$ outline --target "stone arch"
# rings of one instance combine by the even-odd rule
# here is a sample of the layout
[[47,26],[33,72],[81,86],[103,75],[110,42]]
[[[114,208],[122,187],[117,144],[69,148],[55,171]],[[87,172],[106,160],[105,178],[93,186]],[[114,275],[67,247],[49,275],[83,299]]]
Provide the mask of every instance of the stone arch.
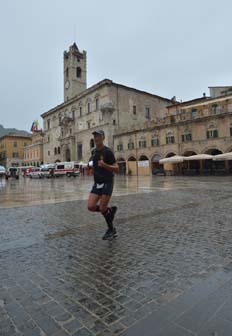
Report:
[[176,152],[172,151],[174,152],[168,152],[163,156],[166,158],[171,157],[177,155]]
[[136,159],[134,155],[130,155],[127,160],[128,161],[134,161],[132,162],[136,161]]
[[197,154],[196,150],[191,148],[192,149],[189,148],[184,150],[182,155],[185,156],[197,155],[198,153]]
[[139,160],[140,161],[149,161],[149,158],[145,155],[140,155]]
[[159,163],[159,160],[162,158],[160,154],[156,153],[155,154],[154,153],[150,159],[151,165],[151,170],[153,175],[159,174],[162,169],[163,169],[163,165]]
[[133,155],[129,155],[129,157],[127,159],[127,171],[128,175],[137,175],[138,171],[138,167],[136,157]]
[[[217,175],[220,170],[221,172],[224,168],[225,170],[225,161],[220,161],[206,160],[203,162],[203,166],[205,170],[208,174],[212,175]],[[221,154],[224,152],[220,149],[216,147],[218,146],[213,146],[205,148],[204,152],[205,154],[216,155]]]
[[118,159],[116,160],[119,167],[119,174],[123,175],[127,174],[126,173],[127,168],[126,161],[123,157],[118,157],[120,158],[116,158]]
[[[199,160],[193,161],[184,161],[182,164],[182,173],[188,175],[192,175],[199,174],[200,166],[200,162]],[[187,157],[190,156],[198,154],[195,150],[191,149],[187,149],[183,152],[183,156]]]
[[138,164],[138,175],[145,176],[145,175],[149,175],[150,173],[150,161],[147,155],[143,154],[142,153],[139,157]]
[[[224,153],[223,152],[223,151],[222,149],[217,147],[218,146],[213,147],[215,146],[208,146],[210,147],[206,147],[202,153],[207,154],[215,155],[220,154]],[[214,154],[215,153],[217,154]]]
[[150,160],[152,162],[156,162],[160,160],[161,158],[162,160],[162,157],[160,153],[155,153],[151,155]]

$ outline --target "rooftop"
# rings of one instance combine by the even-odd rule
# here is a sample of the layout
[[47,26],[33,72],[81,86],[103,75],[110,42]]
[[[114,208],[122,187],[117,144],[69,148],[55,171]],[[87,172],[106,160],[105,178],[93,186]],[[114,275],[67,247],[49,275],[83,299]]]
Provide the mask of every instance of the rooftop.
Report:
[[170,103],[174,101],[173,100],[156,95],[151,93],[121,84],[113,82],[113,81],[109,79],[105,79],[101,81],[88,88],[78,95],[75,96],[67,101],[60,104],[49,110],[41,115],[42,118],[56,111],[62,107],[68,106],[70,104],[74,102],[78,99],[80,99],[84,97],[95,90],[105,85],[111,86],[109,85],[120,87],[125,89],[130,90],[148,95]]

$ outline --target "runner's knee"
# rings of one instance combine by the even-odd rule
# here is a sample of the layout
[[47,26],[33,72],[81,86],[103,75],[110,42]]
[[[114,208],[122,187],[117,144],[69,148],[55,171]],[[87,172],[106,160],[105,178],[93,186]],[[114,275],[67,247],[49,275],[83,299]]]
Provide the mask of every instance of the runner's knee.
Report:
[[96,209],[96,205],[92,204],[88,204],[88,210],[94,212]]

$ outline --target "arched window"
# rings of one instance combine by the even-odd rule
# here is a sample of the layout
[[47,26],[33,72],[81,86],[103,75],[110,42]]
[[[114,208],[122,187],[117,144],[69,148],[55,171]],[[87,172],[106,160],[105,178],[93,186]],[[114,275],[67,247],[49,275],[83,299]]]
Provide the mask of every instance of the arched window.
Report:
[[82,72],[81,68],[79,67],[77,67],[76,72],[76,74],[77,78],[81,78]]
[[55,146],[54,150],[54,154],[57,155],[57,148]]
[[174,134],[172,130],[168,130],[170,131],[167,131],[166,136],[166,144],[170,144],[175,143],[175,141]]
[[58,147],[58,154],[60,154],[60,147]]
[[139,148],[146,148],[147,144],[146,141],[146,137],[145,136],[141,136],[140,140],[139,141]]
[[192,141],[192,133],[190,129],[189,128],[185,128],[182,134],[182,142],[185,142]]
[[94,148],[94,140],[92,138],[90,141],[90,149]]

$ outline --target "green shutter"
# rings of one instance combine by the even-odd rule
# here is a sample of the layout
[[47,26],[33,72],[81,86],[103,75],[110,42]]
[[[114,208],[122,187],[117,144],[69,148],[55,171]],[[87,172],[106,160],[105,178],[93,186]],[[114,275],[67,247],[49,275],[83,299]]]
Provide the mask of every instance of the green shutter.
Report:
[[174,136],[172,136],[171,139],[171,143],[174,143],[175,141]]
[[182,142],[186,141],[185,140],[185,136],[183,134],[182,136]]
[[189,141],[192,141],[192,134],[190,132],[189,137]]
[[217,138],[218,136],[218,130],[214,130],[213,133],[214,138]]
[[166,137],[166,144],[168,144],[168,137]]

